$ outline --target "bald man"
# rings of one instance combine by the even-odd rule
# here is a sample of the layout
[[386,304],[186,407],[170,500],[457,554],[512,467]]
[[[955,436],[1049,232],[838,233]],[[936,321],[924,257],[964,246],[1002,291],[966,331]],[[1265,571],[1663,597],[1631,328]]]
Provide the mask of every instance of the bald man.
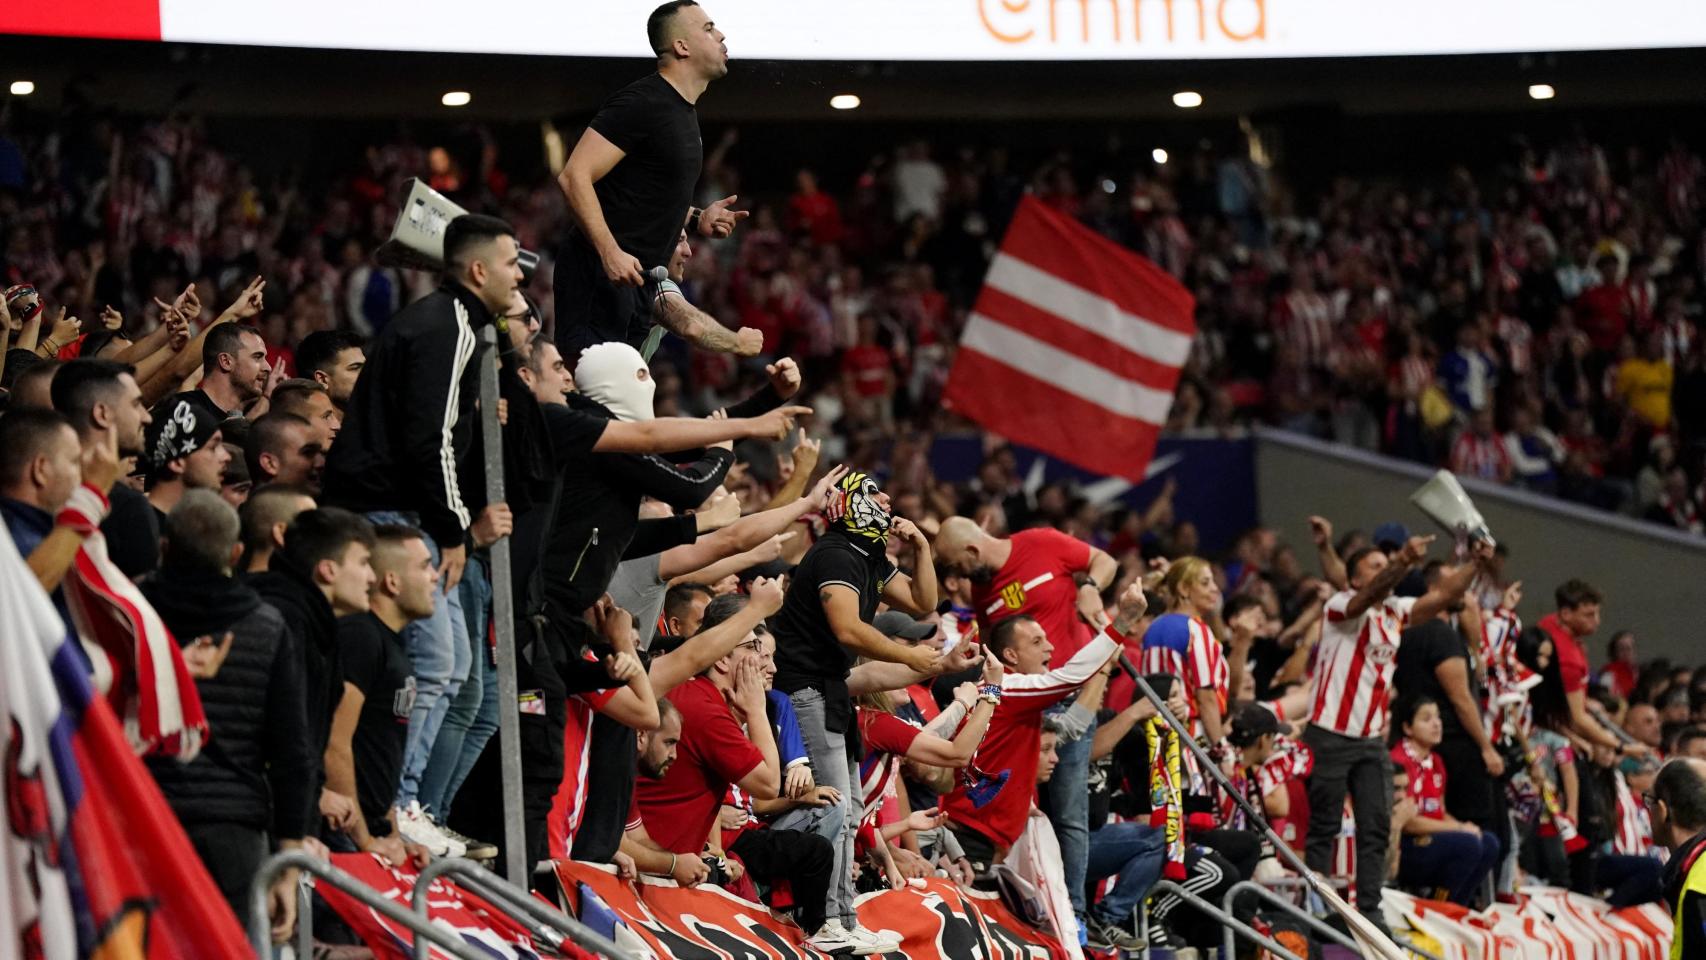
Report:
[[[1028,617],[1041,626],[1053,650],[1048,669],[1060,669],[1094,637],[1087,621],[1102,615],[1102,592],[1113,584],[1119,565],[1110,554],[1049,527],[1025,530],[1005,539],[994,537],[969,518],[953,517],[944,522],[933,545],[944,572],[968,578],[972,585],[972,602],[983,636],[990,636],[993,625],[1014,617]],[[1089,831],[1088,782],[1093,724],[1083,736],[1059,745],[1059,764],[1052,779],[1038,786],[1060,842],[1068,892],[1081,923],[1085,915],[1084,889],[1088,862]]]

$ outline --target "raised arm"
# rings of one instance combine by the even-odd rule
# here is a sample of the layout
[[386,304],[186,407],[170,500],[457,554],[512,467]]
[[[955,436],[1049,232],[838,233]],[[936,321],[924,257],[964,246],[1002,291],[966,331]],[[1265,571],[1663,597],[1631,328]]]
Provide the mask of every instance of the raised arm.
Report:
[[1493,546],[1485,540],[1475,540],[1472,549],[1472,562],[1462,563],[1450,573],[1442,577],[1427,594],[1417,599],[1411,612],[1412,621],[1425,622],[1454,605],[1463,597],[1478,573],[1482,572],[1493,557]]
[[729,328],[688,301],[674,282],[666,282],[660,289],[653,303],[652,311],[657,323],[703,350],[740,356],[755,356],[763,350],[763,332],[753,328],[741,328],[738,332]]
[[708,447],[724,441],[754,438],[780,440],[792,429],[795,417],[813,412],[809,407],[789,405],[753,418],[720,420],[681,418],[662,418],[638,422],[613,421],[607,424],[593,448],[597,453],[659,453]]
[[860,618],[858,593],[850,586],[837,583],[823,585],[819,590],[819,599],[831,629],[840,644],[856,654],[874,660],[903,665],[917,672],[928,672],[940,659],[935,651],[927,647],[906,645],[889,638]]
[[701,631],[674,650],[653,659],[649,670],[651,686],[656,696],[664,696],[734,650],[762,620],[780,609],[783,595],[779,581],[759,577],[751,583],[748,603],[725,621]]
[[928,539],[917,526],[905,518],[894,517],[892,531],[910,542],[917,554],[913,576],[897,574],[889,580],[884,589],[883,598],[887,604],[915,616],[924,616],[935,611],[938,600],[938,590],[934,563]]
[[1435,538],[1431,536],[1412,537],[1400,551],[1394,555],[1387,566],[1354,594],[1347,603],[1345,612],[1346,618],[1353,619],[1359,617],[1378,602],[1386,598],[1412,567],[1426,556],[1427,545]]
[[1332,541],[1333,527],[1329,520],[1320,516],[1311,516],[1308,521],[1322,571],[1323,578],[1339,590],[1345,589],[1348,583],[1347,574],[1343,560],[1339,557]]
[[722,559],[753,550],[772,538],[782,534],[813,509],[818,508],[836,480],[847,471],[845,467],[838,467],[825,477],[809,495],[799,498],[785,506],[753,514],[696,541],[667,551],[660,559],[659,577],[666,581],[703,568]]

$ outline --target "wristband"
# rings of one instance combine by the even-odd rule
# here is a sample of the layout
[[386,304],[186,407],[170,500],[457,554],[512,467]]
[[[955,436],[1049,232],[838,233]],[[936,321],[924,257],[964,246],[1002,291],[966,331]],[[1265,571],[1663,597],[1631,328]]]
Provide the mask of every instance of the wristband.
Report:
[[687,228],[689,232],[698,232],[699,227],[703,211],[699,208],[693,206],[689,211]]
[[55,525],[71,529],[86,537],[92,535],[106,517],[110,509],[110,503],[105,495],[88,484],[82,484],[73,491],[55,518]]
[[998,705],[1002,700],[1003,694],[1001,686],[993,684],[983,684],[978,689],[978,700],[987,702]]

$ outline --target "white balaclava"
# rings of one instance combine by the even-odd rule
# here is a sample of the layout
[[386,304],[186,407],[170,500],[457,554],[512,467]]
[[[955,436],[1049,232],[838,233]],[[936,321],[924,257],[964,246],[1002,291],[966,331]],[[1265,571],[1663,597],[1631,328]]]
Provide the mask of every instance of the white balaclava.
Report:
[[641,354],[630,345],[620,342],[607,342],[588,347],[582,351],[574,372],[575,386],[582,394],[606,407],[621,421],[632,422],[647,421],[654,418],[653,401],[656,385]]

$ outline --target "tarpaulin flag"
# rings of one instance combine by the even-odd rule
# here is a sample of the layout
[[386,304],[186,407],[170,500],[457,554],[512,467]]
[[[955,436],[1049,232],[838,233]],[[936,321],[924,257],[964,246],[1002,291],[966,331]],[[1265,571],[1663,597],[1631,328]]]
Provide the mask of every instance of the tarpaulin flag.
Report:
[[1142,482],[1195,332],[1194,299],[1183,286],[1153,263],[1027,196],[1022,201],[990,268],[962,337],[944,396],[949,406],[992,432],[1095,473]]
[[253,956],[235,919],[129,741],[107,701],[91,688],[86,666],[64,624],[6,532],[0,528],[0,759],[0,957],[28,960],[220,960]]

